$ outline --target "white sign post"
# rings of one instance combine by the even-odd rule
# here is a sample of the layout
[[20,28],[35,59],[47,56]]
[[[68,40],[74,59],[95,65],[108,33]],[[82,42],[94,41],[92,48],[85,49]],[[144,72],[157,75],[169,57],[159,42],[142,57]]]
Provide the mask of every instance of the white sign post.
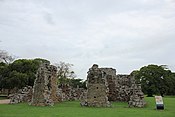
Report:
[[156,109],[159,110],[159,109],[163,110],[164,108],[163,100],[162,96],[155,96],[156,105]]

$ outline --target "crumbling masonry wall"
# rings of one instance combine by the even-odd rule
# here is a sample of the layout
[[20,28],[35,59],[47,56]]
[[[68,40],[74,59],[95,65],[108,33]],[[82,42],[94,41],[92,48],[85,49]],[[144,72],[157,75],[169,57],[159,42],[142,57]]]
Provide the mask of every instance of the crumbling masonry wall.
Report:
[[58,89],[57,87],[56,80],[56,74],[57,70],[56,67],[48,64],[42,64],[38,70],[37,74],[36,75],[37,77],[34,84],[33,90],[32,91],[32,87],[23,87],[25,88],[19,90],[18,93],[10,95],[11,103],[27,102],[31,102],[32,105],[38,106],[42,106],[53,105],[55,101],[56,102],[60,101],[81,100],[81,105],[84,106],[106,107],[107,107],[111,106],[109,102],[110,101],[123,101],[128,102],[130,108],[131,107],[144,107],[145,103],[144,99],[144,95],[141,89],[141,85],[136,83],[135,79],[133,75],[119,75],[121,74],[116,75],[116,70],[112,68],[98,68],[98,65],[94,65],[89,69],[87,77],[87,90],[78,88],[73,88],[69,86],[64,86]]
[[109,90],[108,95],[108,100],[110,101],[114,101],[119,100],[117,99],[119,94],[117,89],[119,89],[116,87],[120,86],[116,83],[118,83],[116,80],[116,70],[112,68],[100,68],[100,70],[104,71],[102,72],[106,74],[106,79],[108,86]]
[[[110,101],[123,101],[128,102],[130,108],[131,107],[144,107],[146,103],[145,103],[144,99],[144,95],[141,89],[141,85],[136,83],[135,79],[133,75],[116,75],[116,70],[112,68],[98,68],[98,65],[93,65],[93,67],[89,69],[88,75],[87,78],[87,89],[88,87],[87,94],[87,103],[82,103],[82,105],[96,105],[100,106],[99,103],[104,103],[103,101],[97,98],[97,97],[101,97],[97,95],[100,95],[104,97]],[[102,86],[108,87],[106,88],[100,88],[103,89],[107,89],[105,90],[98,90],[98,89],[100,86],[100,84],[106,84]],[[107,92],[104,94],[102,94],[102,92]],[[108,95],[107,96],[107,97],[104,96]],[[101,79],[103,80],[100,80]],[[101,83],[102,82],[104,83]],[[95,96],[96,95],[98,96]]]
[[30,86],[25,86],[27,87],[23,87],[22,89],[19,89],[17,93],[11,94],[9,96],[10,100],[10,104],[14,104],[22,102],[31,102],[32,96],[32,87]]
[[31,86],[27,86],[22,89],[19,89],[17,93],[12,94],[8,97],[11,99],[10,103],[13,104],[19,103],[22,102],[27,102],[32,105],[37,106],[43,106],[52,105],[56,102],[66,101],[77,100],[83,100],[85,93],[86,95],[86,90],[82,88],[75,88],[68,86],[70,85],[65,85],[59,88],[58,89],[57,80],[57,68],[54,66],[50,65],[46,63],[47,64],[42,64],[39,68],[37,72],[36,77],[33,88]]
[[47,106],[52,105],[58,100],[57,97],[57,91],[56,76],[57,68],[54,66],[47,64],[42,64],[38,70],[37,75],[36,73],[36,78],[34,83],[33,92],[32,98],[31,105],[38,106]]
[[89,69],[87,79],[87,96],[85,100],[85,103],[83,103],[84,105],[92,107],[108,107],[110,106],[110,102],[109,104],[107,93],[108,95],[108,86],[106,80],[106,74],[104,74],[102,70],[97,67],[99,66],[95,64]]
[[86,92],[87,91],[83,88],[78,88],[80,87],[74,88],[72,87],[67,84],[62,84],[59,89],[58,94],[61,99],[61,101],[68,101],[79,100],[83,100],[84,96]]
[[141,88],[141,85],[136,83],[134,76],[130,74],[131,75],[116,75],[116,70],[112,68],[100,68],[101,70],[107,74],[106,80],[108,83],[109,91],[108,95],[109,101],[124,101],[128,102],[130,108],[131,107],[144,107],[146,103],[145,103],[144,99],[144,95]]

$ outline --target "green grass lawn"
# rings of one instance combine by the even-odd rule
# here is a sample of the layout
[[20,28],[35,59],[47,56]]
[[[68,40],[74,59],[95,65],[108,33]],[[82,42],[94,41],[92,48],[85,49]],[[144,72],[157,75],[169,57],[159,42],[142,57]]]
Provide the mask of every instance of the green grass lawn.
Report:
[[38,107],[30,106],[26,103],[17,104],[13,105],[4,105],[6,104],[0,105],[0,117],[175,117],[175,98],[173,97],[166,97],[164,98],[165,110],[160,111],[156,110],[155,109],[155,102],[154,97],[146,97],[145,99],[147,103],[147,106],[144,108],[128,108],[128,107],[127,103],[116,102],[112,103],[113,107],[111,108],[95,108],[81,107],[78,101],[66,102],[58,103],[56,104],[52,107]]
[[0,96],[0,100],[7,99],[7,96]]

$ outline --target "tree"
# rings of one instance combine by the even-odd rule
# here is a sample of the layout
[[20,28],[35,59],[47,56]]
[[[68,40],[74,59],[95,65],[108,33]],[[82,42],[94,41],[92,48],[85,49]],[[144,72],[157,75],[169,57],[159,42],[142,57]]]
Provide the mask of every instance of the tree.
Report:
[[175,95],[175,89],[174,91],[175,87],[175,73],[173,73],[169,70],[167,70],[165,74],[165,80],[166,78],[165,82],[164,82],[167,87],[166,88],[166,94],[169,95]]
[[73,65],[73,64],[62,62],[58,63],[60,64],[56,64],[58,70],[57,75],[59,84],[70,84],[70,79],[77,77],[76,76],[74,72],[74,71],[71,70],[71,68]]
[[[162,96],[168,92],[168,89],[171,93],[170,89],[171,90],[173,85],[172,83],[170,88],[168,88],[170,84],[171,81],[173,81],[173,77],[174,77],[170,71],[171,70],[166,70],[168,69],[164,66],[152,65],[147,65],[149,66],[145,66],[140,69],[141,70],[135,71],[133,72],[137,81],[141,83],[143,92],[145,93],[149,96],[153,96],[153,94],[158,94],[162,95]],[[168,80],[169,78],[169,82]]]
[[0,62],[6,62],[4,63],[8,64],[14,60],[15,58],[13,56],[9,55],[9,53],[3,50],[0,50]]
[[27,74],[27,78],[28,76],[27,80],[26,85],[33,86],[34,82],[34,81],[36,77],[35,75],[40,65],[40,64],[45,63],[51,64],[50,63],[50,61],[44,59],[38,58],[36,59],[19,59],[15,61],[11,64],[9,65],[9,69],[12,71],[18,71],[16,72]]
[[47,63],[45,64],[50,64],[50,61],[45,59],[40,58],[36,58],[35,57],[34,62],[38,62],[40,64]]
[[76,78],[76,74],[75,73],[72,69],[73,64],[62,62],[58,63],[60,64],[56,64],[56,65],[58,69],[58,73],[57,75],[58,79],[58,83],[59,87],[62,87],[63,85],[67,85],[71,86],[75,88],[78,86],[81,88],[86,88],[86,82],[83,81],[83,79]]
[[4,85],[3,81],[7,76],[8,78],[8,75],[10,71],[8,68],[8,65],[5,63],[1,62],[0,65],[0,89],[2,89]]
[[34,81],[36,77],[35,75],[40,65],[40,64],[45,63],[51,63],[47,60],[38,58],[36,59],[19,59],[13,62],[14,63],[7,64],[2,62],[1,64],[0,62],[0,88],[3,89],[1,88],[12,90],[10,89],[16,88],[18,89],[23,87],[27,85],[29,86],[33,86],[34,82]]
[[74,79],[70,79],[70,84],[73,88],[77,88],[77,86],[80,88],[86,88],[86,82],[82,80],[84,79],[78,79],[80,78],[76,79],[72,78]]

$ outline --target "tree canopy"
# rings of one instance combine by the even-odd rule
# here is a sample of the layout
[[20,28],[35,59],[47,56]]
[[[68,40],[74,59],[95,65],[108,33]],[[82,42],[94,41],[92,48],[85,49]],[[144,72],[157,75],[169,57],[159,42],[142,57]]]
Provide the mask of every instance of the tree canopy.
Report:
[[134,71],[133,74],[134,74],[137,81],[141,83],[143,92],[149,96],[153,96],[153,94],[159,94],[163,96],[164,94],[173,95],[175,94],[175,90],[174,92],[175,86],[175,74],[173,73],[164,66],[160,65],[161,66],[155,65],[148,65],[143,67],[139,70],[138,71]]
[[7,64],[11,63],[15,58],[11,55],[9,55],[9,53],[3,50],[0,50],[0,62],[5,62]]
[[57,73],[58,80],[58,84],[60,88],[62,85],[69,85],[75,88],[78,86],[82,88],[85,88],[86,86],[84,81],[83,80],[83,79],[76,78],[76,75],[72,69],[73,64],[67,63],[61,61],[58,65],[57,63],[56,65],[58,69],[58,75]]
[[[8,64],[5,62],[0,62],[0,89],[8,89],[10,90],[15,88],[17,89],[21,88],[25,86],[33,86],[36,76],[35,75],[41,63],[46,63],[50,64],[50,61],[44,59],[38,58],[35,59],[20,59],[16,60],[13,62]],[[71,67],[74,65],[67,63],[63,62],[59,62],[61,63],[57,64],[58,69],[57,76],[59,85],[62,85],[67,84],[73,87],[77,87],[77,86],[81,87],[85,87],[85,81],[84,83],[82,79],[75,79],[76,76],[74,72]]]
[[20,59],[16,60],[12,63],[8,64],[3,62],[0,63],[0,88],[3,89],[1,88],[10,89],[8,90],[15,88],[21,88],[27,85],[29,86],[33,86],[35,78],[36,78],[35,75],[38,69],[40,64],[43,63],[47,62],[48,63],[50,61],[43,59],[38,58],[36,59]]

